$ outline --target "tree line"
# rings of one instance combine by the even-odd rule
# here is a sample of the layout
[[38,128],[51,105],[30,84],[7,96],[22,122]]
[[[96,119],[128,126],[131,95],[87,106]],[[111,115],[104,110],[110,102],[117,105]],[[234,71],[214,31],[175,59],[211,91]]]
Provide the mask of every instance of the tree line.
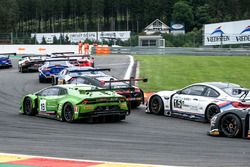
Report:
[[58,32],[101,31],[124,31],[128,30],[138,34],[149,24],[153,21],[158,18],[168,25],[172,21],[185,23],[187,32],[201,29],[203,24],[225,21],[241,20],[250,18],[250,0],[0,0],[0,33],[17,32],[15,33],[48,32]]

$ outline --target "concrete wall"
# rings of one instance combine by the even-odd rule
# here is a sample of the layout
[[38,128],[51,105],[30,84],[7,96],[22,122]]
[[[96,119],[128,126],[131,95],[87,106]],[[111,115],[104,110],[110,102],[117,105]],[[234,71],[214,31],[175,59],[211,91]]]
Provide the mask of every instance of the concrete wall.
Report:
[[[19,54],[49,54],[53,52],[73,52],[78,53],[78,45],[0,45],[0,53],[14,53],[12,52]],[[83,51],[84,53],[84,48]]]

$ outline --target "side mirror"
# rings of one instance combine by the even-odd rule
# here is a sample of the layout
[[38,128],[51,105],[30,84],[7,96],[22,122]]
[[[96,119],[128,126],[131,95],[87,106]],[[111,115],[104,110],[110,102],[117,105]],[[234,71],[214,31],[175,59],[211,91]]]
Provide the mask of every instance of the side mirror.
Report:
[[180,90],[175,93],[177,94],[181,94],[181,90]]

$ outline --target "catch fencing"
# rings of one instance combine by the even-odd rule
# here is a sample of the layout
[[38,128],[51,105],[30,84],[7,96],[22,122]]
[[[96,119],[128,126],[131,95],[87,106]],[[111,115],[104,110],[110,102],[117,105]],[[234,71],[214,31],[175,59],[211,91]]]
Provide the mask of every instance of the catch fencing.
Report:
[[249,56],[250,54],[250,48],[195,48],[175,47],[157,48],[143,47],[110,47],[111,53],[112,54],[122,54],[141,55],[192,55],[203,56],[207,55],[212,56],[220,56],[218,55],[225,56],[235,56],[239,55]]

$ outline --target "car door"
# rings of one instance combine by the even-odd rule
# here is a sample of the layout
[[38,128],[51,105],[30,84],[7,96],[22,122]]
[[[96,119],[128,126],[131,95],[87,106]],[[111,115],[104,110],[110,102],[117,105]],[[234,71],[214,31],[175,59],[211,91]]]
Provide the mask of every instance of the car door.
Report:
[[212,103],[216,98],[220,96],[219,92],[212,88],[207,86],[203,94],[202,95],[201,97],[200,95],[199,102],[198,113],[200,114],[204,114],[206,109],[208,105]]
[[192,114],[193,113],[198,113],[199,109],[199,101],[206,87],[202,85],[195,85],[188,87],[183,89],[183,90],[177,92],[172,98],[172,106],[173,112],[183,112]]
[[39,93],[38,99],[39,103],[38,101],[39,109],[38,107],[39,112],[48,114],[52,114],[56,112],[57,110],[58,105],[58,101],[62,98],[63,98],[64,95],[61,94],[61,88],[57,87],[50,87],[52,88],[48,88]]

